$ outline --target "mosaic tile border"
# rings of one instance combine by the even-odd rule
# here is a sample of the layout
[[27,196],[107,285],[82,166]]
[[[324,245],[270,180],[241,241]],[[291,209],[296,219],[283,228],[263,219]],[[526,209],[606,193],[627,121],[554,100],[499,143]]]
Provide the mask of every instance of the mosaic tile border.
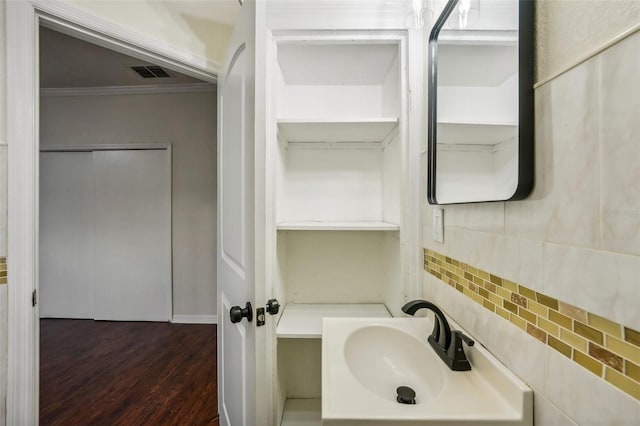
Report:
[[0,257],[0,285],[7,284],[7,266],[6,257]]
[[511,281],[502,278],[431,250],[424,249],[424,270],[479,304],[520,328],[525,332],[554,349],[634,398],[640,401],[640,332],[540,293]]

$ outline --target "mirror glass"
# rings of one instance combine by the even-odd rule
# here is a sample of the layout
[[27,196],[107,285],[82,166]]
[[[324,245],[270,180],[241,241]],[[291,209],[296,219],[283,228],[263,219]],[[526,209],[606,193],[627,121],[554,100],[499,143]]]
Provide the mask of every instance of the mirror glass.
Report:
[[530,192],[533,181],[533,129],[532,48],[530,40],[532,13],[528,10],[534,2],[513,0],[450,0],[432,30],[429,45],[429,147],[428,196],[430,204],[444,204],[511,200],[524,198]]

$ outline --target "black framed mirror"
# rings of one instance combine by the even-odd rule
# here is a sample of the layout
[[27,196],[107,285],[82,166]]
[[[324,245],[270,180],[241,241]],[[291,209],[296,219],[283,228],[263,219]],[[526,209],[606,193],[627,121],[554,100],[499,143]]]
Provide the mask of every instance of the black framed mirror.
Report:
[[532,191],[534,178],[534,114],[533,79],[534,39],[534,0],[449,0],[434,26],[429,37],[428,97],[428,203],[433,204],[450,204],[518,200],[525,198]]

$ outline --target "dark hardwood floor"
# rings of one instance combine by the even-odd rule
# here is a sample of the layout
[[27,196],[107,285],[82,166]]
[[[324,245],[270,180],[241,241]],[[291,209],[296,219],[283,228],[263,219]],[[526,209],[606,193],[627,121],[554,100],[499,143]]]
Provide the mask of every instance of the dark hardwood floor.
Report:
[[218,425],[216,365],[216,326],[137,322],[113,322],[82,320],[41,319],[40,360],[40,425],[49,425]]

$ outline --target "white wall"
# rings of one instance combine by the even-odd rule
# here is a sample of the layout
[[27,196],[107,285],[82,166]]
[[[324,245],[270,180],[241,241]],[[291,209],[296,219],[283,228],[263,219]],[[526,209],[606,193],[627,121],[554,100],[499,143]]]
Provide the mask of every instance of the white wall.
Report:
[[[286,303],[383,303],[387,275],[394,271],[387,271],[383,260],[385,255],[385,232],[349,231],[328,232],[324,231],[280,231],[278,235],[281,250],[285,250],[286,261],[283,275],[286,289]],[[395,278],[398,283],[400,278],[399,274]]]
[[41,97],[41,126],[40,137],[42,145],[132,144],[141,143],[172,143],[172,211],[174,315],[216,315],[216,93],[184,93],[111,96]]

